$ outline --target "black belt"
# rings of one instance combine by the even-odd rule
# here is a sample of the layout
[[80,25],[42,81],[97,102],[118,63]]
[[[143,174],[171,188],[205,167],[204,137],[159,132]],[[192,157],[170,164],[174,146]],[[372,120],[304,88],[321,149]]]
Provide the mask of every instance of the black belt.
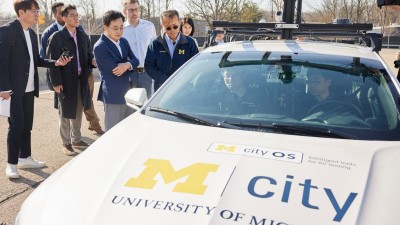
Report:
[[136,67],[136,72],[139,73],[144,73],[145,71],[143,67],[138,67],[137,69]]

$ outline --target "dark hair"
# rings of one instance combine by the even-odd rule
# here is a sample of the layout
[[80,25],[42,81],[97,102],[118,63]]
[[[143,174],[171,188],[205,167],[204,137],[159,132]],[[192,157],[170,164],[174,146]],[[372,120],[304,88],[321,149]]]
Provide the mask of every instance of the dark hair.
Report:
[[184,24],[188,24],[192,27],[191,34],[190,32],[189,36],[193,36],[195,29],[194,25],[194,21],[189,17],[184,17],[181,21],[180,31],[182,32],[182,28]]
[[57,11],[57,8],[61,6],[64,6],[64,3],[62,2],[56,2],[52,4],[51,9],[52,13],[55,15]]
[[18,17],[19,17],[19,10],[23,10],[25,13],[27,9],[28,10],[32,9],[34,6],[37,9],[39,9],[39,5],[36,0],[14,0],[14,9]]
[[64,5],[61,10],[61,13],[62,17],[67,17],[69,15],[69,11],[72,10],[77,10],[76,6],[75,5],[67,4],[69,5]]
[[114,10],[110,10],[104,13],[102,20],[103,24],[104,25],[108,27],[111,23],[111,22],[116,20],[120,18],[121,18],[123,22],[125,22],[125,18],[121,12]]
[[173,18],[173,17],[177,16],[179,20],[179,15],[178,11],[174,10],[165,10],[167,11],[163,11],[160,16],[161,21],[163,17],[169,18]]

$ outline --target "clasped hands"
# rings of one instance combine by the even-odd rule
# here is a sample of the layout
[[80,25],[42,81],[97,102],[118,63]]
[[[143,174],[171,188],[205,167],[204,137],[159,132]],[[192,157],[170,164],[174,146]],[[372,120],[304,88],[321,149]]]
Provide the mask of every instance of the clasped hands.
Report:
[[119,63],[117,67],[115,67],[112,71],[114,75],[119,76],[123,75],[126,71],[131,69],[131,64],[129,63]]

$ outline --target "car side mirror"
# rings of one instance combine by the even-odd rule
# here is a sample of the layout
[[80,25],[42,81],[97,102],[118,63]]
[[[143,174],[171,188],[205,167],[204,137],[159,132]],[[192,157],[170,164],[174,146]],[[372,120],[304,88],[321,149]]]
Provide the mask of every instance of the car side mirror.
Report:
[[132,88],[126,93],[124,97],[125,97],[126,104],[130,107],[136,110],[139,110],[144,104],[148,99],[147,98],[147,93],[145,89],[146,88]]

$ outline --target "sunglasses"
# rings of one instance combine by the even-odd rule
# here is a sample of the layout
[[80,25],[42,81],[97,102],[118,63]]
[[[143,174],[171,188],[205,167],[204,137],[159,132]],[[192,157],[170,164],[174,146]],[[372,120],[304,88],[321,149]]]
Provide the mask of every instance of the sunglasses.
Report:
[[172,26],[166,27],[166,30],[169,31],[173,29],[175,29],[175,30],[179,28],[179,26],[178,25],[174,25]]

